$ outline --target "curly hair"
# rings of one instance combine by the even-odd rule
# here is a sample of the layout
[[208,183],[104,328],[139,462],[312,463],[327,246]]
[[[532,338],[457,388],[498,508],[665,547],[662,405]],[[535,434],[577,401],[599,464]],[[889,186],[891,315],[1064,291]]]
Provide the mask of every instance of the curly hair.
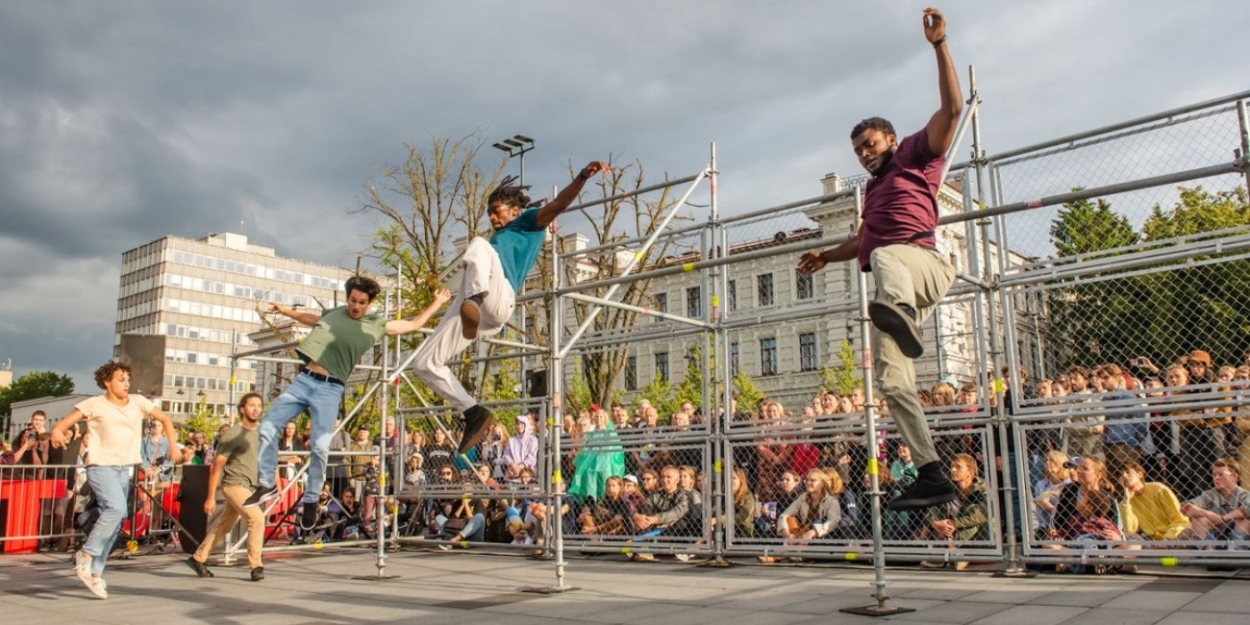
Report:
[[891,122],[880,117],[871,117],[860,121],[854,126],[850,134],[850,138],[854,139],[869,129],[875,129],[892,136],[897,136],[894,128]]
[[101,389],[106,389],[106,383],[112,379],[115,372],[120,371],[124,371],[127,375],[131,375],[132,369],[128,364],[110,361],[96,369],[94,373],[94,379],[97,385]]
[[345,292],[349,297],[353,290],[359,291],[367,296],[371,303],[381,291],[379,284],[371,278],[357,275],[348,279],[344,285]]
[[519,179],[515,176],[507,176],[500,183],[489,195],[487,201],[488,206],[497,202],[501,202],[507,205],[519,208],[525,208],[530,204],[531,200],[524,192],[530,188],[528,185],[522,185],[512,184]]

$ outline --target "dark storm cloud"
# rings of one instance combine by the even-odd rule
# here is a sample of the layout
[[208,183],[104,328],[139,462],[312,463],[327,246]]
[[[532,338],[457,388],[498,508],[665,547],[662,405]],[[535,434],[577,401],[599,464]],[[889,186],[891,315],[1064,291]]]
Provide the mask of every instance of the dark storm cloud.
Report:
[[[859,173],[845,135],[857,119],[882,114],[909,132],[923,124],[937,103],[933,57],[919,29],[921,2],[852,3],[722,0],[702,2],[534,3],[501,2],[179,2],[0,3],[0,358],[14,358],[16,372],[47,368],[84,374],[110,351],[121,252],[168,234],[198,237],[210,232],[239,231],[285,255],[350,266],[365,245],[374,217],[351,213],[376,166],[400,162],[405,141],[423,146],[432,137],[458,138],[478,130],[488,143],[517,132],[538,138],[538,148],[526,158],[527,178],[543,193],[567,180],[566,166],[608,156],[641,161],[651,177],[692,174],[707,162],[709,141],[717,141],[722,209],[730,213],[815,195],[825,172]],[[961,69],[975,62],[986,101],[983,128],[991,152],[1245,88],[1241,28],[1250,16],[1244,2],[1070,1],[1041,3],[964,2],[947,8],[954,59]],[[481,158],[500,158],[487,146]]]

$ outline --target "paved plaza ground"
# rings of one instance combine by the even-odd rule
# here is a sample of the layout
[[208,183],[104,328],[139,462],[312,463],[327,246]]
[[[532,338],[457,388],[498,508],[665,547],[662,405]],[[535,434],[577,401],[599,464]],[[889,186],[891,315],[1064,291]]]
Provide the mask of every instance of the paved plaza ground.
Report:
[[171,554],[112,561],[107,572],[110,599],[94,600],[74,576],[67,555],[0,556],[0,624],[31,625],[210,623],[224,625],[292,625],[338,623],[400,623],[490,625],[626,623],[647,625],[724,624],[774,625],[875,622],[1032,625],[1079,624],[1250,624],[1250,573],[1213,575],[1202,569],[1170,569],[1164,574],[1095,576],[1046,574],[1032,579],[994,578],[989,570],[932,571],[903,567],[887,570],[892,604],[916,611],[879,619],[838,612],[842,608],[871,604],[872,569],[845,565],[704,567],[668,561],[632,563],[619,556],[569,560],[567,582],[581,590],[552,595],[521,592],[522,588],[553,584],[554,564],[520,557],[457,552],[408,551],[388,555],[386,573],[401,576],[384,582],[351,579],[377,573],[371,552],[341,549],[273,555],[266,560],[267,579],[259,583],[247,582],[247,567],[214,567],[215,579],[200,580],[182,563],[186,556]]

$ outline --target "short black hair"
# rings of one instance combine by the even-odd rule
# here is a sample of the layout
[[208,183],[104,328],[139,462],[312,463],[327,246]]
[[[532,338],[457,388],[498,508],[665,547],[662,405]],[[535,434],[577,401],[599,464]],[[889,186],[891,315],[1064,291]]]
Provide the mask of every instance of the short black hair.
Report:
[[116,371],[123,371],[128,374],[132,373],[131,367],[127,364],[110,361],[96,369],[94,373],[94,378],[98,387],[102,389],[106,389],[106,383],[111,380]]
[[854,126],[849,137],[854,139],[869,129],[875,129],[892,136],[897,136],[893,125],[886,119],[879,117],[872,117],[862,120]]
[[242,411],[246,405],[248,401],[252,398],[256,398],[261,399],[263,406],[263,397],[258,393],[254,392],[250,392],[241,397],[237,405],[238,410]]
[[379,284],[371,278],[357,275],[352,277],[347,280],[344,286],[345,292],[349,297],[353,290],[363,292],[367,297],[371,303],[381,291]]
[[524,192],[530,188],[528,185],[522,185],[514,184],[518,178],[514,176],[509,176],[504,178],[496,188],[489,195],[487,201],[487,206],[499,202],[519,208],[525,208],[530,204],[531,200]]

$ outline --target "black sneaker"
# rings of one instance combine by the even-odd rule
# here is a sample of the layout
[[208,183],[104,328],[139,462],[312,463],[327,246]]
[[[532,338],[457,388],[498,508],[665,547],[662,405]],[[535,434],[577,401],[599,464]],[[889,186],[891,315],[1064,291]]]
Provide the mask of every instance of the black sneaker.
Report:
[[260,485],[244,502],[242,507],[254,507],[262,504],[264,500],[269,499],[277,495],[277,490],[275,486],[267,486]]
[[482,315],[481,307],[478,296],[466,298],[462,303],[460,309],[460,316],[462,324],[462,334],[465,339],[472,340],[476,338]]
[[915,321],[916,315],[914,308],[906,304],[897,304],[883,300],[873,300],[868,307],[869,315],[875,327],[891,337],[899,347],[900,351],[906,356],[913,359],[920,357],[924,353],[923,336]]
[[264,579],[264,567],[257,567],[252,569],[250,574],[252,582],[258,582]]
[[188,567],[192,569],[200,578],[212,578],[214,575],[205,564],[194,559],[194,557],[188,557],[185,561]]
[[886,505],[888,509],[894,511],[906,511],[926,508],[943,504],[955,500],[958,496],[958,490],[956,486],[942,470],[938,462],[934,461],[921,467],[918,478],[897,497]]
[[300,519],[300,528],[306,531],[310,531],[316,528],[316,524],[319,512],[319,505],[316,503],[303,502],[302,507],[302,511]]
[[464,411],[463,415],[464,421],[464,428],[457,454],[464,454],[477,445],[488,432],[493,420],[493,415],[488,409],[480,405],[475,405]]

